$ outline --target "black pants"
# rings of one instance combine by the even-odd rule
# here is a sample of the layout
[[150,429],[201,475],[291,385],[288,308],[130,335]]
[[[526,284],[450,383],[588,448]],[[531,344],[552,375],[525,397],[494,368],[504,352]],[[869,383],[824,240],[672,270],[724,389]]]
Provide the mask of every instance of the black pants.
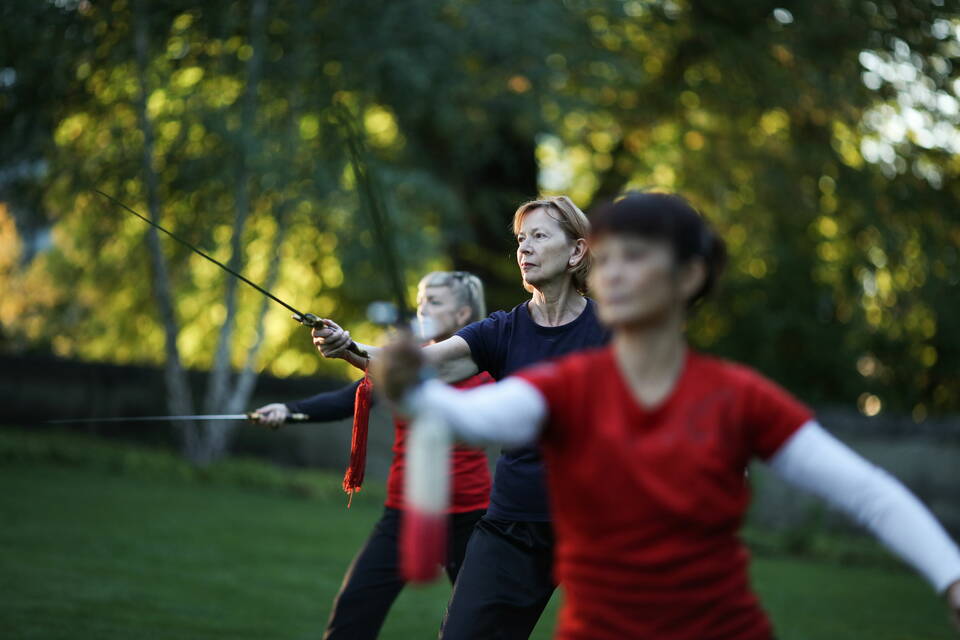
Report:
[[[387,507],[367,541],[354,559],[345,576],[339,592],[334,601],[329,621],[323,638],[330,640],[360,640],[376,638],[391,606],[405,585],[399,571],[398,545],[401,511]],[[449,517],[450,529],[448,556],[445,568],[451,583],[455,582],[463,560],[467,544],[475,525],[485,511],[479,510],[460,514],[453,514]]]
[[553,531],[549,522],[521,522],[494,520],[483,517],[477,525],[469,542],[462,569],[456,582],[440,635],[443,640],[491,639],[518,640],[528,638],[556,587],[553,577]]

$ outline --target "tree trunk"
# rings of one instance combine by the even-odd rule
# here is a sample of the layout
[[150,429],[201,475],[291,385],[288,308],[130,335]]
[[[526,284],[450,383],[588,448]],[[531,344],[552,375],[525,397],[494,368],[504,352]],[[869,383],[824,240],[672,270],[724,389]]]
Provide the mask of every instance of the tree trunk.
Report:
[[[245,411],[255,386],[258,375],[255,366],[256,359],[263,342],[265,317],[271,303],[268,299],[264,298],[258,311],[256,336],[254,342],[249,349],[244,367],[237,379],[228,400],[227,413],[237,413]],[[268,290],[272,289],[279,277],[280,263],[279,251],[286,236],[287,227],[286,214],[292,206],[292,202],[284,202],[277,215],[277,229],[271,253],[275,257],[271,264],[265,286]]]
[[[147,230],[147,241],[151,260],[152,282],[152,292],[158,308],[165,335],[165,358],[164,375],[169,413],[175,415],[189,415],[194,413],[188,378],[182,365],[177,345],[178,328],[166,262],[161,249],[157,231],[153,226]],[[135,47],[139,82],[137,102],[138,119],[143,136],[142,168],[146,194],[148,214],[152,221],[159,222],[161,208],[158,191],[158,178],[152,164],[154,145],[153,129],[147,111],[147,103],[149,92],[147,80],[149,55],[148,26],[144,0],[138,0],[135,5]],[[195,462],[200,454],[196,425],[192,422],[178,422],[177,426],[184,455]]]
[[[249,183],[251,159],[254,155],[256,100],[258,86],[265,47],[267,0],[252,0],[250,16],[250,31],[252,54],[247,64],[247,81],[241,105],[241,119],[235,179],[235,209],[228,266],[235,271],[241,271],[243,262],[243,232],[252,207]],[[224,301],[226,313],[219,335],[212,369],[209,376],[204,408],[207,413],[227,412],[227,404],[236,404],[231,398],[231,355],[237,300],[237,280],[231,277],[226,280]],[[222,456],[226,450],[230,433],[237,424],[233,422],[213,421],[206,423],[203,436],[204,461],[213,461]]]

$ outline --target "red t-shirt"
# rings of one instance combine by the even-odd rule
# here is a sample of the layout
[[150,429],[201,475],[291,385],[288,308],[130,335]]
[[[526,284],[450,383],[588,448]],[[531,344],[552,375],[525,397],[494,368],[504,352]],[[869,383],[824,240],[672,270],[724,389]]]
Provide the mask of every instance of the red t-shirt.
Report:
[[[488,508],[491,480],[486,453],[482,450],[461,445],[455,445],[451,452],[451,497],[449,513],[461,513]],[[404,476],[406,464],[406,440],[408,432],[408,423],[404,420],[394,417],[395,433],[393,448],[394,454],[387,482],[387,498],[385,504],[389,508],[404,509]],[[467,389],[493,382],[493,378],[486,371],[472,377],[451,385],[460,389]]]
[[641,407],[620,371],[611,347],[576,354],[517,374],[540,390],[548,402],[550,417],[542,441],[557,542],[555,573],[566,594],[556,636],[563,639],[770,640],[773,630],[750,587],[747,569],[748,555],[737,534],[750,499],[745,470],[752,457],[768,458],[813,415],[808,409],[775,384],[746,367],[689,351],[673,392],[656,408]]

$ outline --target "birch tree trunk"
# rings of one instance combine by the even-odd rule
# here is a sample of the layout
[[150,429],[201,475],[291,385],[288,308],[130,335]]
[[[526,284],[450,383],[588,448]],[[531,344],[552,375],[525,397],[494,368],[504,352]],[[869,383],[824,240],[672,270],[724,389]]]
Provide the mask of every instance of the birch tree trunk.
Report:
[[[250,27],[252,54],[247,63],[247,80],[242,99],[240,128],[238,133],[239,143],[235,179],[235,214],[232,231],[230,256],[227,265],[235,271],[241,271],[243,262],[242,236],[251,208],[251,197],[249,185],[251,160],[254,155],[256,102],[261,69],[265,49],[267,0],[252,0],[250,16]],[[226,410],[230,393],[232,372],[231,361],[231,351],[237,300],[237,279],[227,278],[224,302],[226,311],[219,335],[212,369],[209,376],[204,405],[205,413],[219,413]],[[204,461],[212,461],[222,456],[226,449],[229,433],[236,425],[230,422],[212,421],[204,425],[202,448]]]
[[[244,367],[238,376],[227,403],[227,413],[237,413],[245,411],[257,381],[256,360],[263,342],[265,318],[271,302],[264,297],[258,312],[256,335],[255,339],[248,351]],[[287,224],[287,212],[292,206],[292,202],[284,202],[277,214],[277,231],[273,242],[271,254],[275,257],[271,263],[265,286],[268,290],[272,289],[279,278],[280,264],[279,250],[286,236]]]
[[[303,94],[300,83],[303,79],[301,71],[307,62],[305,53],[310,47],[307,28],[307,20],[295,20],[293,32],[295,48],[290,63],[297,72],[290,91],[286,138],[284,148],[293,154],[299,143],[299,119],[303,104]],[[256,337],[248,352],[244,367],[238,376],[229,398],[227,410],[230,414],[245,411],[257,381],[256,360],[263,342],[265,318],[271,304],[269,300],[264,298],[259,309],[256,324]],[[276,219],[277,230],[271,248],[272,259],[265,285],[266,290],[272,290],[279,278],[281,262],[279,253],[285,239],[288,227],[288,215],[299,200],[299,196],[285,199],[277,208]],[[285,179],[280,182],[291,185],[295,180],[293,167],[297,163],[287,162],[283,163]],[[308,6],[305,0],[299,0],[296,6],[299,14],[304,17],[308,12]]]
[[[194,413],[191,392],[186,372],[182,365],[177,345],[178,327],[166,262],[162,252],[157,230],[151,226],[147,232],[147,240],[151,263],[152,281],[152,292],[158,308],[165,335],[165,355],[164,376],[169,414],[176,415],[189,415]],[[139,123],[143,136],[142,170],[146,194],[148,214],[152,221],[159,223],[161,206],[158,191],[158,177],[153,167],[154,137],[152,125],[147,110],[147,101],[149,96],[148,77],[149,54],[148,27],[145,0],[137,0],[135,7],[135,48],[138,71],[138,93],[136,105]],[[193,422],[177,422],[183,454],[192,461],[197,461],[201,454],[196,426]]]

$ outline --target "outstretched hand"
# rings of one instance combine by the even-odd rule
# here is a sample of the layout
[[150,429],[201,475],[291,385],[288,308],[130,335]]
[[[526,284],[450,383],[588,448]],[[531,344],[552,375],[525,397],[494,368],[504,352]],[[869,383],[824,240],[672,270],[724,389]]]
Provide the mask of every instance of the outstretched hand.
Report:
[[960,631],[960,580],[953,583],[946,591],[946,597],[952,620],[957,630]]
[[328,319],[323,319],[324,327],[311,329],[311,334],[313,343],[324,358],[343,358],[352,343],[352,339],[349,332],[343,329],[333,321]]
[[259,408],[254,411],[251,418],[255,423],[260,424],[272,429],[277,429],[290,417],[291,413],[287,406],[282,403],[272,403]]
[[398,404],[402,402],[406,393],[416,385],[421,379],[420,372],[423,362],[421,347],[411,332],[407,330],[401,330],[386,346],[381,349],[379,357],[372,362],[372,373],[376,387],[393,403]]

